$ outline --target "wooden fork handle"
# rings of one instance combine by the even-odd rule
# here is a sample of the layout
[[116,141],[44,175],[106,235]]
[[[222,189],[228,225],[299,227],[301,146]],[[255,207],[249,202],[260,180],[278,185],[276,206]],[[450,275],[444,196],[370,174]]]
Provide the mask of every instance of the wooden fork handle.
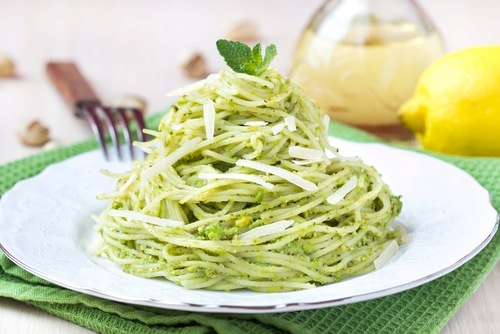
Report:
[[83,107],[101,105],[100,100],[88,82],[82,74],[75,63],[71,62],[49,62],[46,66],[46,71],[52,83],[62,95],[65,100],[71,107],[76,115],[80,117],[83,116],[81,111]]

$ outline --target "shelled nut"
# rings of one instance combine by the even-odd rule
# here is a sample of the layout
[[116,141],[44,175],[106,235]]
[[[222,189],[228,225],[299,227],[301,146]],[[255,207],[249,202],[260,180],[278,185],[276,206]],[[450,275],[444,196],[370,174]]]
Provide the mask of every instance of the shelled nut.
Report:
[[35,146],[40,147],[47,143],[50,140],[49,129],[45,126],[38,120],[33,120],[28,125],[19,132],[19,137],[22,143],[28,146]]
[[15,74],[15,65],[12,59],[5,55],[0,54],[0,77],[13,77]]
[[183,71],[183,72],[187,77],[197,79],[204,78],[207,74],[207,67],[205,59],[201,53],[197,51],[191,50],[183,50],[178,57],[179,63]]

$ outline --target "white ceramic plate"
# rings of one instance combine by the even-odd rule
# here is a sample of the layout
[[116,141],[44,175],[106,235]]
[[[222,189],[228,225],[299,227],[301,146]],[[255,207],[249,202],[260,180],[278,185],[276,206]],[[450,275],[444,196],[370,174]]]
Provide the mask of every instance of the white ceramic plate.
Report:
[[261,293],[246,291],[221,292],[188,290],[161,279],[143,279],[122,272],[117,266],[106,259],[93,257],[89,249],[95,235],[90,214],[101,212],[106,204],[95,199],[96,195],[114,189],[114,181],[99,174],[99,168],[126,169],[125,165],[105,163],[98,151],[89,152],[50,166],[37,176],[19,183],[2,198],[0,204],[0,247],[10,259],[31,273],[64,287],[100,297],[123,302],[164,308],[204,312],[248,313],[278,312],[310,309],[338,305],[380,297],[415,287],[437,278],[453,270],[477,254],[493,236],[497,228],[497,213],[490,203],[489,194],[470,176],[454,166],[421,154],[400,150],[377,144],[359,144],[332,138],[332,144],[340,148],[343,154],[361,156],[366,163],[375,165],[395,194],[403,194],[403,210],[397,221],[410,231],[411,242],[401,248],[391,261],[379,270],[354,278],[308,290],[280,293]]

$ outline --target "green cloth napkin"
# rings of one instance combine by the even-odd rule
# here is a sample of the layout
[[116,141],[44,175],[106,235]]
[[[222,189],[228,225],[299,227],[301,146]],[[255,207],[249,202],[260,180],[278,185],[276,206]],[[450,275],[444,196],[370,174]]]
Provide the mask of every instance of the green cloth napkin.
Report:
[[[259,314],[245,315],[193,313],[130,305],[101,299],[56,286],[28,273],[15,265],[0,252],[0,296],[17,299],[75,323],[101,333],[183,333],[187,334],[218,333],[236,334],[241,333],[299,333],[438,333],[494,267],[500,257],[500,234],[497,233],[487,247],[471,260],[453,272],[425,285],[393,295],[373,300],[342,306],[306,311],[272,314]],[[90,140],[69,147],[65,147],[0,166],[0,194],[4,193],[18,181],[36,175],[48,165],[97,147],[95,141]],[[433,154],[437,157],[455,165],[469,173],[491,192],[494,207],[500,211],[500,158],[467,158]],[[333,123],[329,133],[348,140],[368,142],[378,140],[365,133],[346,126]],[[161,115],[154,115],[148,122],[150,127],[155,127]],[[482,221],[471,221],[472,225]]]

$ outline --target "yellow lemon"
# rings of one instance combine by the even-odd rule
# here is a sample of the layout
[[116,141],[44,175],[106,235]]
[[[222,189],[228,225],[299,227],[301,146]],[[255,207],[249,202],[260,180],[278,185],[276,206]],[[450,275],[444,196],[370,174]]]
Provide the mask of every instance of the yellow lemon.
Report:
[[400,115],[404,124],[415,133],[417,138],[423,147],[427,149],[452,154],[478,156],[500,156],[500,46],[488,46],[465,49],[443,57],[426,69],[419,80],[415,93],[400,109]]

